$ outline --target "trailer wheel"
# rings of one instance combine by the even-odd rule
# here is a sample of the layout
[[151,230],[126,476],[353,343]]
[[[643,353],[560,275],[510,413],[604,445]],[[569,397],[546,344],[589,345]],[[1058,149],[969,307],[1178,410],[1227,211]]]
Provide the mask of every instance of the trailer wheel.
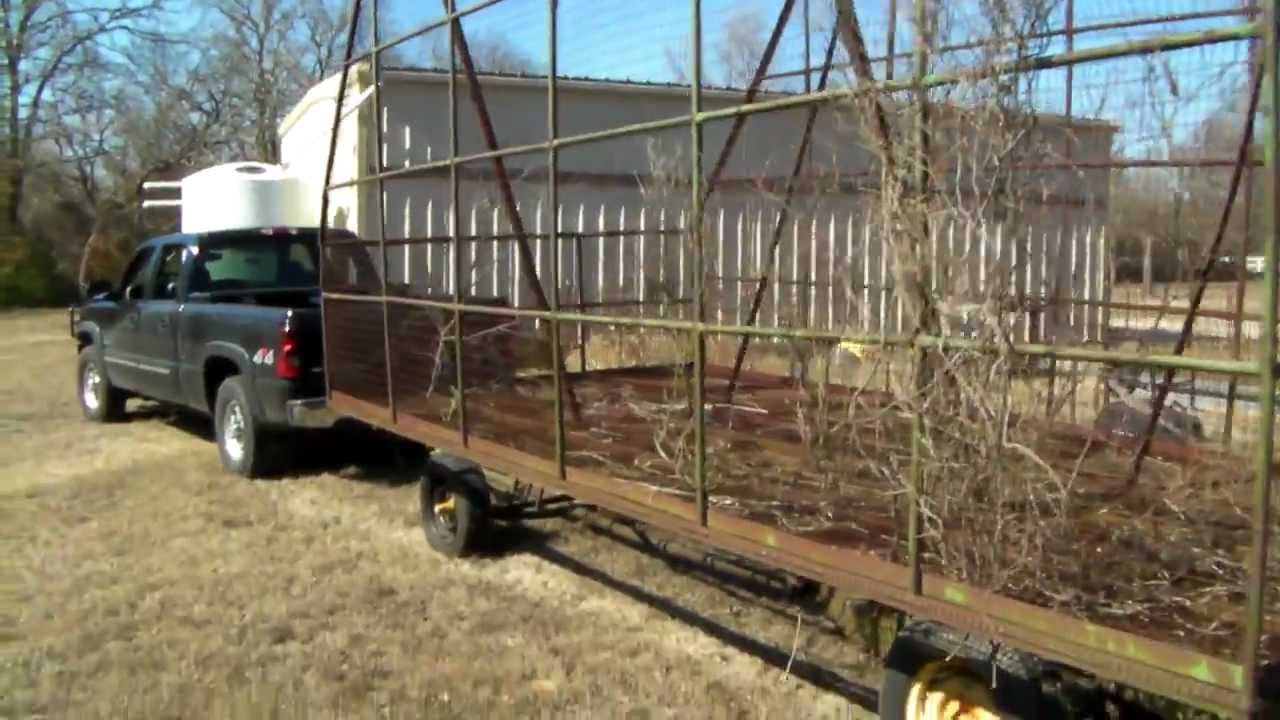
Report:
[[896,638],[885,660],[877,713],[882,720],[992,720],[998,718],[1030,719],[1039,717],[1040,696],[1038,682],[1030,679],[1024,668],[1010,666],[1010,658],[1006,656],[994,661],[984,653],[990,643],[980,642],[970,645],[956,645],[953,637],[932,635],[936,628],[931,626],[907,626]]
[[428,544],[439,553],[452,558],[464,557],[472,551],[485,522],[485,511],[488,504],[478,490],[459,478],[452,476],[442,478],[428,473],[422,478],[420,486],[422,523]]

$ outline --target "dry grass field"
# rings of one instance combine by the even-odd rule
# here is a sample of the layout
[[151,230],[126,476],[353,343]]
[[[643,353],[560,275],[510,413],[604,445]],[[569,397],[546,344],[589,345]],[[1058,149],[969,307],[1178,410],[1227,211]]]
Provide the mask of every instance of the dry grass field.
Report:
[[631,529],[585,512],[498,531],[490,553],[470,561],[449,561],[428,550],[418,525],[416,487],[331,441],[307,449],[307,469],[273,481],[247,482],[221,472],[207,422],[134,402],[130,421],[105,427],[82,421],[73,391],[75,350],[61,312],[0,313],[0,553],[0,718],[185,717],[868,717],[876,679],[865,657],[810,609],[793,603],[779,586],[724,570],[724,561],[675,544],[647,546]]

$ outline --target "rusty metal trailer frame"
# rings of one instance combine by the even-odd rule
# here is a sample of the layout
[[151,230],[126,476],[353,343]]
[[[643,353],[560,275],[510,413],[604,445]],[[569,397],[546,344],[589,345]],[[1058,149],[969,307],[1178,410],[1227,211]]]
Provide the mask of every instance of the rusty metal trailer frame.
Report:
[[[329,332],[325,334],[327,396],[333,409],[516,477],[703,542],[854,593],[916,616],[977,633],[1097,676],[1234,717],[1246,717],[1260,708],[1257,687],[1264,604],[1275,414],[1275,393],[1262,391],[1257,443],[1245,631],[1238,663],[1073,618],[923,572],[913,532],[905,566],[793,536],[774,527],[708,509],[706,489],[706,341],[709,334],[742,338],[796,338],[911,348],[920,354],[947,348],[993,351],[977,342],[926,334],[892,337],[707,323],[705,308],[702,209],[724,164],[723,154],[710,178],[703,178],[703,127],[709,122],[752,115],[898,91],[917,93],[974,77],[963,72],[929,73],[927,41],[904,53],[895,52],[891,22],[888,57],[914,56],[912,77],[861,82],[850,88],[811,87],[808,39],[806,34],[805,93],[709,111],[703,109],[701,1],[690,0],[690,103],[687,115],[569,136],[560,135],[557,95],[557,0],[548,0],[547,140],[500,149],[484,110],[483,92],[468,50],[461,20],[503,0],[484,0],[459,8],[456,0],[445,0],[443,17],[387,41],[379,37],[377,0],[352,0],[324,182],[321,242],[326,243],[330,192],[346,188],[448,169],[453,207],[459,197],[459,165],[491,160],[513,218],[511,238],[524,262],[529,259],[528,234],[521,226],[501,160],[512,155],[546,153],[550,203],[557,205],[559,152],[563,148],[663,129],[688,127],[692,150],[689,189],[693,220],[687,228],[695,254],[693,308],[690,319],[614,316],[565,311],[556,292],[543,293],[536,271],[523,273],[541,301],[535,310],[465,304],[462,294],[462,252],[452,252],[453,299],[431,300],[387,296],[385,274],[387,242],[382,192],[378,192],[378,239],[364,243],[381,254],[382,284],[377,296],[323,290],[322,315],[332,301],[380,304],[387,379],[385,407],[329,387]],[[559,329],[563,322],[680,331],[694,337],[692,406],[695,435],[695,504],[629,487],[624,482],[565,465],[565,412],[573,402],[562,360]],[[457,388],[465,388],[461,339],[463,313],[542,320],[548,324],[554,370],[555,458],[551,462],[469,434],[464,391],[453,428],[397,412],[386,323],[392,303],[432,308],[452,315]],[[982,72],[984,77],[1055,68],[1069,69],[1081,63],[1246,39],[1262,43],[1261,103],[1272,110],[1264,132],[1267,239],[1260,351],[1254,360],[1218,360],[1036,344],[1014,345],[1014,352],[1059,361],[1137,364],[1154,369],[1204,371],[1254,378],[1262,389],[1276,382],[1277,249],[1280,123],[1273,112],[1280,107],[1280,79],[1277,75],[1277,1],[1204,16],[1239,15],[1245,22],[1229,28],[1156,37],[1075,51],[1072,35],[1124,24],[1073,27],[1069,0],[1067,26],[1045,34],[1067,36],[1066,52],[997,64]],[[350,73],[361,62],[372,61],[375,113],[381,135],[380,55],[388,49],[436,29],[449,29],[450,157],[388,171],[379,152],[376,174],[333,183],[334,157]],[[459,155],[458,76],[463,76],[480,116],[488,149]],[[373,28],[371,48],[356,54],[356,38],[367,2]],[[912,477],[920,472],[921,425],[914,423]],[[553,211],[548,234],[556,258],[564,235]],[[778,29],[755,75],[751,94],[768,75],[768,64]],[[1249,165],[1245,184],[1252,183],[1254,161],[1243,150],[1232,166]],[[448,241],[460,248],[459,217],[452,213]],[[927,142],[927,112],[922,102],[917,118],[922,141]],[[918,528],[919,502],[910,503],[909,528]],[[551,287],[560,288],[559,263],[551,263]],[[1237,301],[1235,344],[1238,350],[1242,295]],[[795,3],[785,0],[778,22],[779,29]],[[918,19],[930,0],[914,0]]]

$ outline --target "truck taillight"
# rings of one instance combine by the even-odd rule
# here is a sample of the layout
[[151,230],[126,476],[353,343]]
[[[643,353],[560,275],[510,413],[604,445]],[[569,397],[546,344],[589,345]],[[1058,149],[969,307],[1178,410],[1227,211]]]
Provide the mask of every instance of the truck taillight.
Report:
[[280,345],[275,357],[274,369],[277,377],[287,380],[296,380],[302,377],[303,371],[301,355],[301,349],[289,322],[287,320],[281,329]]

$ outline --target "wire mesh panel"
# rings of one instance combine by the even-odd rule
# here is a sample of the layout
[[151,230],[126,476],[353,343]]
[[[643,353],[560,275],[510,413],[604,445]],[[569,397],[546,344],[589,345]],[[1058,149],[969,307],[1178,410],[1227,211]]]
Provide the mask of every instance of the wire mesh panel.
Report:
[[1274,33],[1257,7],[1220,1],[963,3],[771,0],[648,5],[492,0],[462,7],[446,1],[421,35],[390,49],[376,68],[357,50],[337,94],[376,89],[373,108],[347,114],[333,133],[325,221],[357,232],[364,244],[326,246],[325,303],[330,389],[458,433],[420,432],[518,471],[721,545],[857,591],[905,611],[1003,637],[1082,669],[1199,705],[1240,712],[1252,702],[1256,667],[1275,662],[1280,610],[1262,590],[1278,551],[1269,489],[1274,415],[1275,294],[1274,187],[1262,147],[1273,149],[1274,125],[1258,121],[1274,88],[1264,47]]

